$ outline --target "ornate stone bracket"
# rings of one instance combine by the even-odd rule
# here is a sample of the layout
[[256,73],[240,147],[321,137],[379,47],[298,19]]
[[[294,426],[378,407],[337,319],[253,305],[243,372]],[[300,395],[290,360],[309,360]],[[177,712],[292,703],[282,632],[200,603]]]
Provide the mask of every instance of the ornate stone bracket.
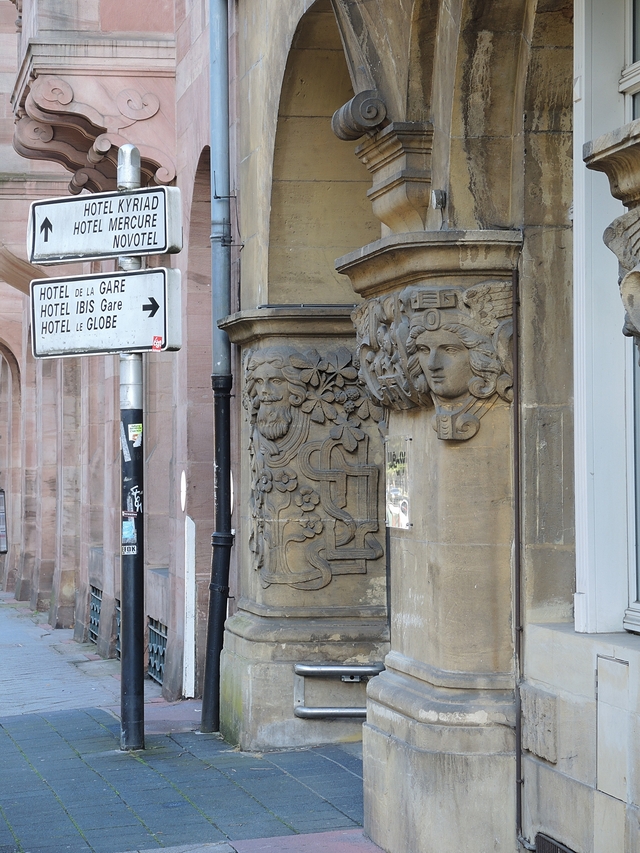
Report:
[[148,181],[164,184],[171,182],[176,175],[175,156],[170,141],[174,139],[172,98],[164,97],[169,80],[150,77],[140,79],[102,76],[96,77],[75,74],[67,76],[42,75],[33,80],[19,109],[14,136],[14,147],[23,157],[56,161],[74,173],[68,190],[77,194],[84,188],[93,192],[114,189],[118,148],[128,142],[134,142],[141,151],[143,176]]
[[630,209],[611,223],[603,235],[604,242],[617,257],[621,268],[620,283],[621,296],[626,313],[623,334],[633,337],[640,349],[640,121],[639,119],[585,144],[583,154],[587,168],[604,172],[609,179],[612,195],[620,200]]
[[427,122],[388,122],[386,108],[376,90],[361,92],[334,114],[331,127],[338,138],[345,140],[357,139],[366,134],[368,138],[356,148],[356,154],[373,176],[373,186],[368,192],[375,216],[394,233],[424,230],[430,202],[431,180],[431,158],[433,138],[433,126]]

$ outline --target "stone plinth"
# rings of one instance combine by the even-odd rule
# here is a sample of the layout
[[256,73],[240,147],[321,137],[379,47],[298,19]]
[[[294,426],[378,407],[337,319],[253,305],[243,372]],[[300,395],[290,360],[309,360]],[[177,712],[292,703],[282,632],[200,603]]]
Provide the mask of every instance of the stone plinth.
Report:
[[385,661],[386,671],[368,684],[367,721],[363,730],[366,832],[389,853],[413,850],[453,853],[512,848],[515,811],[514,660],[511,595],[513,532],[511,402],[513,398],[512,323],[512,272],[519,251],[520,235],[508,232],[430,232],[387,237],[337,262],[338,270],[349,275],[356,290],[368,298],[354,311],[361,376],[373,397],[389,412],[388,447],[405,446],[401,521],[390,528],[391,649]]
[[[294,716],[294,708],[300,705],[300,682],[293,669],[296,663],[331,664],[368,664],[382,661],[387,649],[382,442],[378,426],[382,413],[358,378],[350,308],[266,308],[234,315],[221,324],[242,350],[244,415],[237,542],[239,569],[238,611],[227,621],[222,666],[221,731],[246,750],[360,739],[362,719],[343,717],[313,720]],[[349,683],[337,678],[304,679],[304,707],[364,707],[364,681]]]

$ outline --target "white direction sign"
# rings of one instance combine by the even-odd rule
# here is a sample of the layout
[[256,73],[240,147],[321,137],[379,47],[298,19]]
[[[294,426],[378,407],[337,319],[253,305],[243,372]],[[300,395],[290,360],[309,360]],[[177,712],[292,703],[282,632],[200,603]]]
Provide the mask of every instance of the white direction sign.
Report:
[[31,282],[32,344],[34,357],[39,358],[106,353],[179,350],[181,342],[180,270],[156,268],[135,271],[60,278],[37,279]]
[[28,258],[32,263],[51,264],[67,260],[88,260],[114,257],[172,253],[181,251],[182,240],[180,190],[174,187],[155,187],[123,192],[113,192],[52,199],[31,203],[27,239]]

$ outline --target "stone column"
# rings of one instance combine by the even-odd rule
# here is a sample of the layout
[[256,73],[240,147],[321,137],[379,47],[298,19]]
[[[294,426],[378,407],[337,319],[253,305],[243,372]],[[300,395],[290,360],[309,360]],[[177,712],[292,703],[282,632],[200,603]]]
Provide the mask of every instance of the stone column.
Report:
[[362,719],[302,719],[293,712],[301,706],[304,689],[304,707],[365,707],[365,680],[356,682],[332,678],[304,679],[294,673],[295,663],[336,664],[365,664],[381,662],[387,650],[382,468],[383,454],[378,424],[383,414],[358,380],[350,308],[263,308],[234,315],[222,324],[242,352],[243,379],[236,391],[243,399],[241,481],[236,490],[236,544],[239,567],[237,612],[227,621],[222,666],[222,732],[246,750],[360,739]]
[[59,359],[56,364],[59,393],[57,443],[57,472],[58,494],[56,505],[56,556],[52,581],[52,591],[49,614],[49,623],[56,628],[73,627],[75,618],[75,595],[79,578],[81,529],[81,504],[80,491],[82,460],[82,435],[81,422],[80,359]]
[[412,851],[447,853],[514,849],[515,804],[514,659],[511,595],[513,538],[512,458],[512,270],[516,263],[521,239],[517,232],[438,232],[394,234],[339,260],[337,266],[366,301],[354,311],[361,376],[375,399],[389,411],[388,461],[400,446],[407,450],[402,512],[390,530],[391,645],[384,672],[369,683],[364,745],[366,832],[389,853]]
[[31,589],[30,605],[33,610],[48,611],[50,607],[57,543],[56,509],[58,498],[57,441],[57,423],[60,392],[58,385],[56,365],[54,360],[43,360],[36,365],[36,457],[37,461],[36,476],[36,517],[35,522],[37,539]]

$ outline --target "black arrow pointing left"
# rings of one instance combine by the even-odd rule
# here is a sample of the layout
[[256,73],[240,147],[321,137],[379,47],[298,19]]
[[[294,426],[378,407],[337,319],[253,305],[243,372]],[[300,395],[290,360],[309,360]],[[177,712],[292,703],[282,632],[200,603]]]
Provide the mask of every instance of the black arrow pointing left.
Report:
[[44,232],[44,243],[48,242],[49,233],[53,231],[53,226],[49,219],[45,218],[41,225],[40,230],[41,233]]
[[154,297],[149,297],[149,302],[142,306],[142,310],[150,312],[148,316],[149,318],[153,318],[157,312],[159,308],[159,304]]

